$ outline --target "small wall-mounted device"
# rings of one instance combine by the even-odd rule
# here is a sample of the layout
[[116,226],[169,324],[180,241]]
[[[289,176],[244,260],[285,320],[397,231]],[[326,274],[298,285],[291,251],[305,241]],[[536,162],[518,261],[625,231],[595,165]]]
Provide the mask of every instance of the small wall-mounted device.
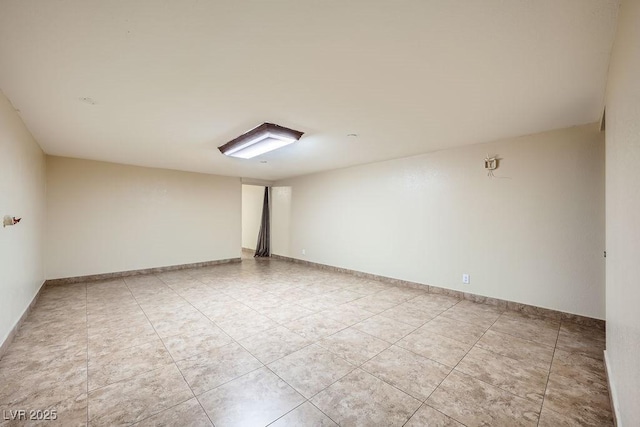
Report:
[[16,224],[20,222],[22,218],[18,218],[7,215],[3,217],[3,228],[7,226],[11,226]]
[[498,167],[499,160],[497,156],[498,155],[491,157],[490,158],[488,154],[487,156],[484,160],[484,168],[488,171],[487,176],[492,177],[494,177],[493,171],[497,169]]

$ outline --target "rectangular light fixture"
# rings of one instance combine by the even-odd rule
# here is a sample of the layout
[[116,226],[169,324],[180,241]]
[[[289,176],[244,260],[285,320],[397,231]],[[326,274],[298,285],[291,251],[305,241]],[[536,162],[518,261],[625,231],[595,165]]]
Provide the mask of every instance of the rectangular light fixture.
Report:
[[240,136],[219,147],[218,147],[222,154],[232,157],[249,159],[274,150],[298,141],[303,134],[303,132],[298,131],[270,123],[263,123]]

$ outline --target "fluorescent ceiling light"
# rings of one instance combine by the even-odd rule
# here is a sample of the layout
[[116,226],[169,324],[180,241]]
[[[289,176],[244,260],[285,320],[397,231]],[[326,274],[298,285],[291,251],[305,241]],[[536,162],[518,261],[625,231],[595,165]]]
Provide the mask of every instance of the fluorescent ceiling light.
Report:
[[298,131],[270,123],[264,123],[219,147],[219,150],[225,155],[238,158],[249,159],[277,149],[298,141],[303,134],[303,132]]

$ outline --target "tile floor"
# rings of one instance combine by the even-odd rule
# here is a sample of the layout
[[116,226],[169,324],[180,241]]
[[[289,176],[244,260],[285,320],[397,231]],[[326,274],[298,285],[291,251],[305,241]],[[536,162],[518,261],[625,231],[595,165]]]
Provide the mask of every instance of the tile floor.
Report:
[[599,426],[613,425],[602,360],[605,332],[568,323],[500,311],[494,307],[275,260],[246,259],[240,263],[99,282],[47,287],[0,364],[0,426],[30,424],[7,420],[15,410],[56,410],[57,420],[42,425],[231,426]]

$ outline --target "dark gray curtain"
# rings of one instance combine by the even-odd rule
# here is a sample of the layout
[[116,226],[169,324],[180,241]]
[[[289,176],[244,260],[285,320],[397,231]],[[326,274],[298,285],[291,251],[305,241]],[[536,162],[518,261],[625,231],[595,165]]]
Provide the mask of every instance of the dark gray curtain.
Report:
[[254,257],[270,257],[270,211],[269,188],[265,186],[262,215],[261,224],[256,247],[256,251]]

